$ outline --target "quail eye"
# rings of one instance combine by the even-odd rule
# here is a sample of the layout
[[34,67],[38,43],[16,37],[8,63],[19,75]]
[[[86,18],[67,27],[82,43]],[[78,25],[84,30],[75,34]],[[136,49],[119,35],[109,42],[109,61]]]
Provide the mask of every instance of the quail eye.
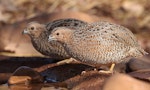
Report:
[[56,35],[59,35],[59,33],[56,33]]
[[34,30],[34,27],[31,27],[31,30]]

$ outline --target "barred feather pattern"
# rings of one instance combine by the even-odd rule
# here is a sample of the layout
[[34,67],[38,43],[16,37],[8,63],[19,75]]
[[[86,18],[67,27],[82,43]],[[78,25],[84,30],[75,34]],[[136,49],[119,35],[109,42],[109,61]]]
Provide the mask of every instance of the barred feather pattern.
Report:
[[61,33],[62,31],[68,33],[69,31],[71,35],[66,34],[69,40],[65,41],[62,39],[58,40],[58,41],[63,43],[65,49],[70,56],[84,63],[94,66],[98,66],[101,64],[119,63],[127,59],[127,58],[143,56],[143,55],[147,54],[140,46],[137,41],[137,40],[131,31],[124,27],[119,25],[103,21],[99,22],[88,24],[82,27],[75,30],[72,30],[68,28],[63,28],[63,30],[59,28],[54,30],[56,30],[56,31]]

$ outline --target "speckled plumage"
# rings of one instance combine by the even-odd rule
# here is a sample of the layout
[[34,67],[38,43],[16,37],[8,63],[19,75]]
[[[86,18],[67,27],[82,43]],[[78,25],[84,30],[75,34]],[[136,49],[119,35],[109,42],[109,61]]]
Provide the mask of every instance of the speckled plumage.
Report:
[[[80,20],[68,18],[69,19],[62,19],[56,20],[52,22],[46,24],[42,24],[35,22],[33,22],[29,23],[24,31],[24,33],[27,33],[31,38],[32,43],[35,49],[41,53],[55,59],[67,59],[71,57],[65,52],[65,51],[61,44],[55,41],[49,42],[49,43],[47,42],[48,38],[48,33],[49,35],[54,28],[63,26],[64,27],[68,27],[74,29],[82,26],[88,23],[85,22]],[[34,28],[34,30],[30,29],[33,28]]]
[[86,25],[82,27],[75,30],[71,30],[70,28],[63,27],[59,28],[59,27],[52,31],[52,32],[49,37],[49,41],[50,41],[54,40],[59,42],[63,45],[65,49],[71,57],[75,58],[75,59],[80,61],[89,65],[96,66],[100,66],[98,65],[104,64],[119,63],[123,61],[128,58],[142,56],[147,53],[140,47],[136,39],[131,31],[124,27],[119,25],[107,22],[101,21],[102,22],[98,22]]

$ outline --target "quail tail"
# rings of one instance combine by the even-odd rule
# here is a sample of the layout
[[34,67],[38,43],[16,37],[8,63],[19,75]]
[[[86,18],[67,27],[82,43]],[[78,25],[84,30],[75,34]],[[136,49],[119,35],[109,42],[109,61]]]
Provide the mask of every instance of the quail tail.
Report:
[[139,48],[133,49],[135,50],[130,50],[130,55],[134,57],[141,57],[147,54],[149,54],[141,48],[137,47]]

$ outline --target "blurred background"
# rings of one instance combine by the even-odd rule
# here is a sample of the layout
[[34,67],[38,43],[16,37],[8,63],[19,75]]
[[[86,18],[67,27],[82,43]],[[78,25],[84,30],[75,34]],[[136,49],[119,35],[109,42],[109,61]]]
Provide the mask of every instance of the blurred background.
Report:
[[24,0],[0,0],[0,19],[1,25],[4,24],[8,24],[27,19],[34,17],[43,13],[50,13],[66,11],[76,11],[83,12],[89,14],[95,15],[99,17],[100,16],[110,17],[113,19],[120,21],[121,23],[122,24],[132,28],[132,30],[137,31],[149,31],[150,25],[150,5],[149,0],[106,0],[71,0],[73,1],[67,0]]

